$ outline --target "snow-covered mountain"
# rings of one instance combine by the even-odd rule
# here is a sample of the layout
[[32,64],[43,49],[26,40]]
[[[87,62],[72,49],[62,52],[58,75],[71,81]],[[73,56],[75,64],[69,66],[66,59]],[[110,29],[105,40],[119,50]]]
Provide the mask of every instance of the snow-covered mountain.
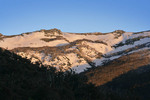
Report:
[[116,59],[122,56],[143,50],[150,50],[150,31],[136,32],[125,32],[121,30],[117,30],[113,32],[107,33],[102,33],[98,32],[92,33],[73,33],[61,32],[60,30],[56,29],[52,29],[50,30],[43,30],[32,32],[27,33],[23,33],[19,35],[7,36],[0,34],[0,47],[2,47],[6,49],[11,50],[25,58],[30,59],[33,63],[38,62],[55,67],[59,69],[65,70],[72,69],[76,71],[78,73],[82,72],[88,68],[104,65],[102,64],[106,63],[111,60]]

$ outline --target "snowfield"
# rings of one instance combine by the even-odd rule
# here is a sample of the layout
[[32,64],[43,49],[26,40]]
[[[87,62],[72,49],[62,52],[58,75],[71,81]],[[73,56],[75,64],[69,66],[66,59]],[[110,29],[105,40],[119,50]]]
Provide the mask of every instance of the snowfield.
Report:
[[[63,32],[58,34],[57,32],[51,33],[46,33],[43,31],[39,31],[35,32],[31,32],[30,34],[23,34],[15,36],[1,36],[0,39],[0,47],[11,50],[15,52],[25,58],[30,59],[32,63],[38,62],[55,67],[58,69],[65,70],[71,69],[77,72],[78,73],[82,72],[88,68],[99,66],[103,64],[103,61],[116,59],[120,57],[125,54],[120,54],[112,56],[111,55],[132,49],[130,51],[125,53],[128,54],[135,52],[138,52],[139,50],[150,49],[150,47],[148,44],[143,46],[143,44],[149,43],[150,41],[150,32],[148,31],[135,33],[131,32],[126,32],[124,33],[116,31],[110,33],[98,34],[99,35],[91,34],[87,34],[69,33]],[[48,47],[50,49],[44,49],[44,47]],[[26,47],[31,47],[29,48],[24,48]],[[139,46],[140,48],[137,47]]]
[[68,44],[68,42],[64,40],[56,40],[51,42],[47,42],[40,40],[43,38],[52,39],[57,37],[53,36],[55,37],[46,37],[43,32],[34,32],[28,35],[24,34],[23,36],[18,36],[10,38],[5,38],[0,42],[0,46],[4,48],[8,48],[9,50],[14,48],[21,47],[36,47],[51,46],[60,46],[58,45],[62,46]]

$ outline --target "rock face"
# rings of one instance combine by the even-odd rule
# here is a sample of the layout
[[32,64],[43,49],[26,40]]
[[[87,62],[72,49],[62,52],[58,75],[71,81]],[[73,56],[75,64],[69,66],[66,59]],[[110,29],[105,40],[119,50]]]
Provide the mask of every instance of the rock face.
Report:
[[94,33],[71,33],[61,32],[61,30],[57,29],[52,29],[50,30],[43,30],[32,32],[27,33],[19,35],[10,36],[6,36],[2,37],[2,41],[0,41],[0,47],[7,48],[22,56],[22,57],[30,59],[33,63],[38,62],[42,63],[43,64],[50,65],[59,69],[65,70],[72,69],[76,71],[78,73],[82,72],[88,68],[100,66],[106,63],[103,62],[114,60],[124,55],[125,55],[145,49],[150,49],[150,32],[148,31],[134,33],[132,32],[126,32],[121,30],[117,30],[113,32],[109,33],[102,33],[98,32]]

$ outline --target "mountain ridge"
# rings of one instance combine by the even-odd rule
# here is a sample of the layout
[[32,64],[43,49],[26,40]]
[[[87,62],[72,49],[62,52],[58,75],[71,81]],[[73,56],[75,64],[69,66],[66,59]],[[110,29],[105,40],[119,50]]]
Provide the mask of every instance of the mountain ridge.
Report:
[[32,32],[24,33],[19,35],[9,36],[1,36],[0,39],[0,47],[2,47],[11,50],[21,56],[29,59],[34,63],[37,61],[42,63],[43,64],[49,65],[57,68],[58,69],[66,70],[70,69],[74,70],[78,73],[82,72],[88,68],[99,66],[101,66],[104,61],[106,61],[116,59],[120,57],[125,54],[131,53],[138,50],[143,49],[149,49],[150,36],[150,32],[149,31],[137,32],[126,32],[121,30],[117,30],[113,32],[108,33],[104,33],[104,34],[99,32],[91,33],[71,33],[61,32],[61,30],[57,29],[53,29],[49,30],[43,30]]

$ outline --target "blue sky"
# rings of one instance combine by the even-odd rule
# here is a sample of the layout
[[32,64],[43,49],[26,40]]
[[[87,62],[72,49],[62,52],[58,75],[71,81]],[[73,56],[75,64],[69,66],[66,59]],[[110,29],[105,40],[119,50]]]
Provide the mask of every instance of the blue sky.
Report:
[[133,32],[146,30],[150,30],[150,0],[0,0],[0,33],[4,34],[5,35],[20,34],[21,33],[34,31],[42,29],[49,29],[56,28],[60,29],[64,32],[109,32],[120,29],[127,31],[133,31]]

